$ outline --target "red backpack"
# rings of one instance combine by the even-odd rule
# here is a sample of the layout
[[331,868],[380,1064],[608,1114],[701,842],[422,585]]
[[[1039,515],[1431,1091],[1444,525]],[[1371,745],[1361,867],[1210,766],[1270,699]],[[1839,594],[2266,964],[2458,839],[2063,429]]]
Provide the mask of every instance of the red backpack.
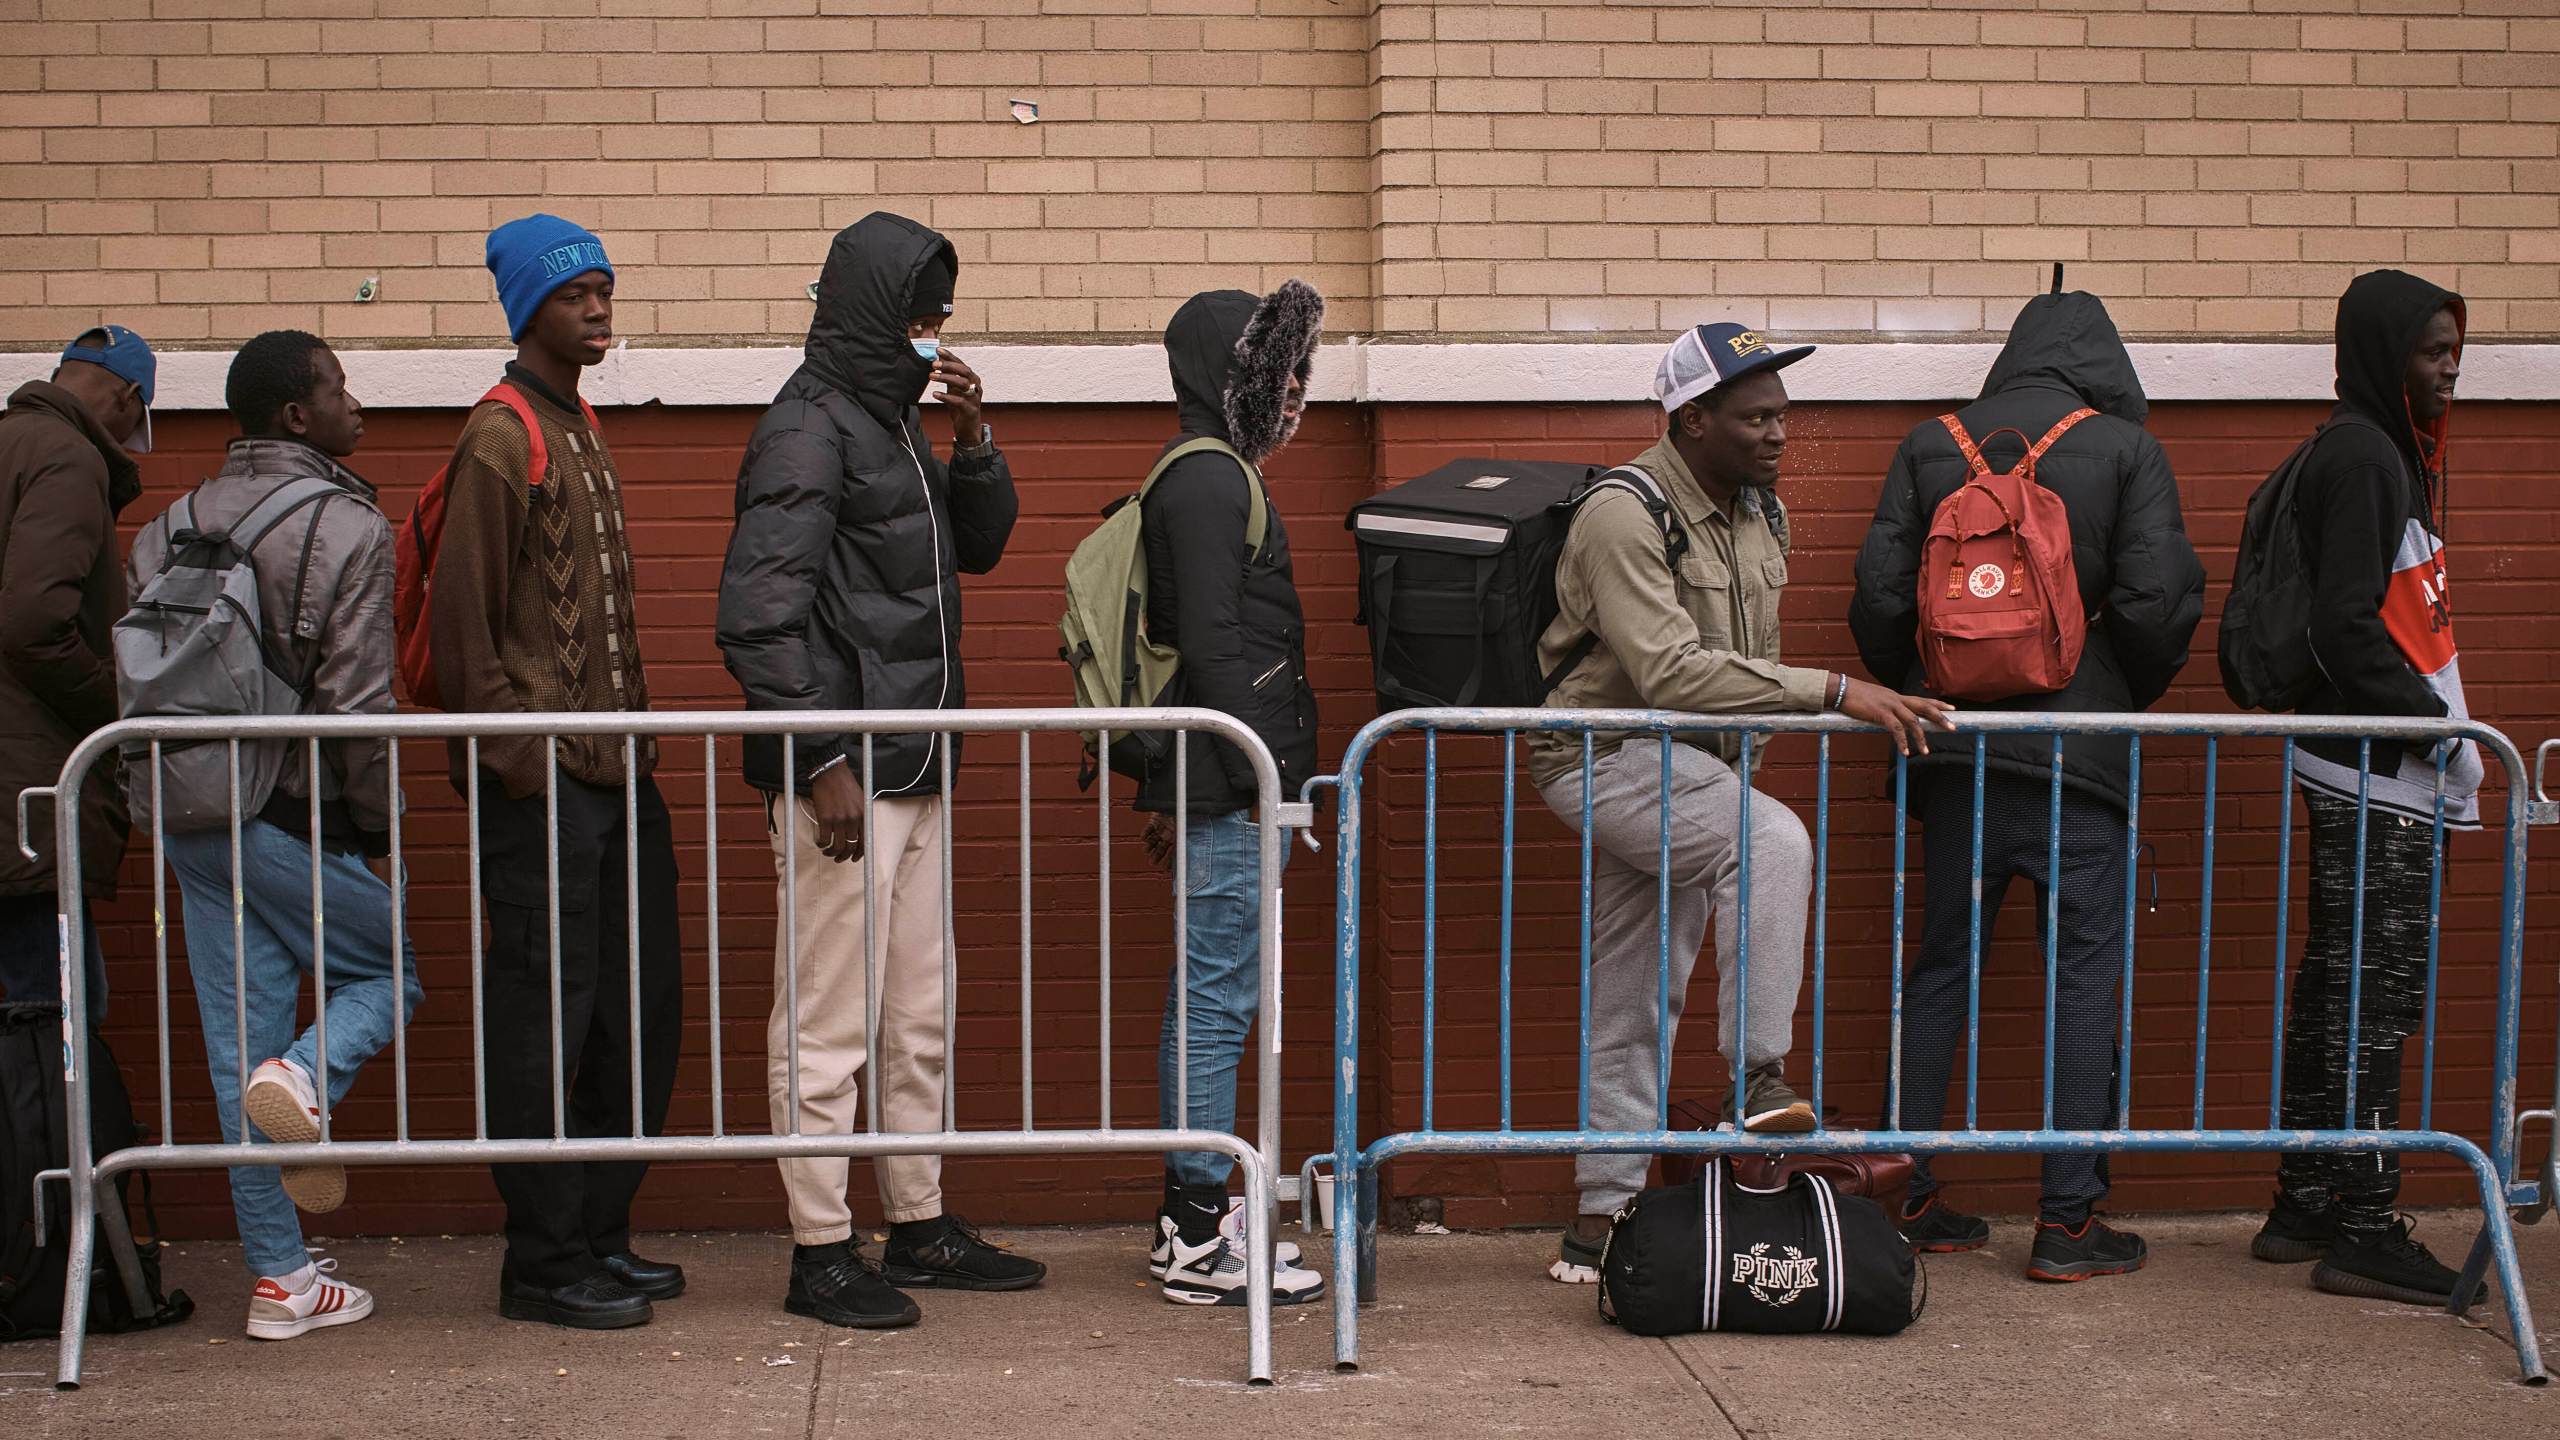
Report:
[[[431,580],[444,531],[448,480],[452,466],[450,461],[423,486],[409,516],[395,533],[395,576],[394,619],[397,642],[397,673],[411,705],[443,709],[430,643]],[[499,403],[515,414],[524,426],[530,443],[529,484],[538,489],[547,474],[547,439],[527,400],[512,384],[502,381],[481,397],[479,404]],[[580,397],[579,404],[590,427],[601,428],[593,409]]]
[[2005,474],[1994,474],[1955,414],[1939,417],[1971,467],[1965,483],[1937,507],[1925,544],[1917,589],[1919,655],[1930,687],[1948,698],[1987,701],[2060,690],[2069,682],[2081,657],[2086,635],[2066,508],[2059,497],[2035,481],[2036,462],[2067,430],[2098,412],[2084,407],[2061,419]]

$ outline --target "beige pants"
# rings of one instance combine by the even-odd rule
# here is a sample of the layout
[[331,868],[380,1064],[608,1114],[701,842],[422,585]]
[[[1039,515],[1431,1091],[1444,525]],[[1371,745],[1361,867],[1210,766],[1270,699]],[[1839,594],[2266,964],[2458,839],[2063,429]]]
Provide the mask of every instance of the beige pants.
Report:
[[[805,801],[786,800],[773,806],[778,903],[794,903],[783,887],[788,844],[796,854],[797,1016],[791,1012],[791,931],[777,920],[774,1004],[768,1027],[768,1081],[773,1130],[793,1131],[790,1091],[793,1035],[796,1029],[800,1095],[797,1130],[805,1134],[853,1134],[864,1129],[860,1083],[878,1086],[883,1132],[933,1132],[941,1130],[947,1046],[943,1028],[943,805],[939,796],[880,799],[873,804],[864,858],[836,863],[815,845],[813,814]],[[779,1160],[796,1244],[815,1245],[845,1240],[852,1232],[848,1158],[816,1157]],[[888,1222],[930,1219],[943,1213],[939,1155],[881,1156],[872,1161]],[[881,1033],[873,1046],[863,957],[866,870],[878,905],[870,921]]]

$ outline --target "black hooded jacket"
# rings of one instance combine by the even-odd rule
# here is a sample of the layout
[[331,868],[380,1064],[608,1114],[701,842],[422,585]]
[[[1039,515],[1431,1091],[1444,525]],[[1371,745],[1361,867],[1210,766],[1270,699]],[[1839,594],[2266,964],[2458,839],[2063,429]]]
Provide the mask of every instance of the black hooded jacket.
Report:
[[[1148,632],[1172,641],[1182,658],[1167,704],[1198,706],[1235,716],[1255,729],[1280,766],[1284,798],[1293,800],[1317,763],[1316,703],[1306,676],[1303,616],[1293,579],[1287,530],[1266,489],[1267,531],[1259,554],[1244,551],[1250,499],[1245,472],[1223,454],[1197,454],[1177,462],[1148,494],[1141,523],[1148,570]],[[1302,284],[1263,302],[1240,290],[1197,294],[1177,311],[1164,335],[1182,430],[1166,449],[1192,438],[1224,439],[1257,463],[1287,437],[1280,413],[1289,379],[1307,374],[1321,302]],[[1188,809],[1195,814],[1224,815],[1254,805],[1258,787],[1243,754],[1226,741],[1190,737]],[[1136,808],[1164,814],[1175,808],[1175,772],[1170,761],[1141,780]]]
[[[2459,326],[2465,318],[2462,297],[2408,273],[2383,269],[2356,277],[2340,301],[2336,324],[2337,407],[2319,435],[2297,483],[2296,502],[2304,558],[2313,582],[2310,641],[2325,682],[2299,709],[2306,714],[2438,717],[2449,707],[2393,640],[2382,614],[2384,598],[2412,524],[2440,539],[2444,421],[2420,432],[2407,406],[2404,377],[2422,331],[2436,313],[2450,307]],[[2356,744],[2307,742],[2304,748],[2350,767],[2358,763]],[[2387,773],[2397,764],[2402,746],[2378,739],[2373,744],[2373,768]]]
[[[917,277],[933,262],[958,263],[944,237],[907,219],[875,212],[837,235],[825,264],[803,363],[785,383],[751,436],[738,477],[734,528],[723,571],[716,635],[751,710],[958,708],[964,704],[958,572],[985,573],[999,561],[1018,514],[1015,490],[1003,455],[956,456],[947,470],[921,432],[917,407],[931,369],[905,338]],[[930,734],[876,736],[872,758],[876,794],[935,794],[941,788],[936,743]],[[816,770],[840,755],[861,764],[860,736],[811,732],[794,740],[794,788],[805,792]],[[781,737],[748,737],[743,769],[748,783],[773,792],[783,788]]]
[[[2038,296],[2024,307],[1976,402],[1957,413],[1995,471],[2016,465],[2025,445],[2013,435],[1985,438],[2006,426],[2038,439],[2063,417],[2084,406],[2100,411],[2065,434],[2039,461],[2037,482],[2061,498],[2069,518],[2077,580],[2090,625],[2080,665],[2064,690],[1994,702],[1967,702],[1968,708],[2119,713],[2146,709],[2163,695],[2185,662],[2203,607],[2204,573],[2185,531],[2175,481],[2161,448],[2143,426],[2149,407],[2129,356],[2101,301],[2085,292]],[[1913,428],[1892,461],[1869,533],[1857,557],[1850,624],[1865,665],[1878,680],[1908,693],[1928,693],[1917,649],[1917,590],[1921,552],[1937,507],[1963,485],[1969,468],[1945,426],[1933,420]],[[2120,808],[2126,803],[2129,745],[2122,736],[2072,736],[2063,743],[2064,782]],[[1989,736],[1985,752],[1991,768],[2037,780],[2050,779],[2051,737],[2020,734]],[[1938,746],[1923,763],[1971,765],[1971,746]]]

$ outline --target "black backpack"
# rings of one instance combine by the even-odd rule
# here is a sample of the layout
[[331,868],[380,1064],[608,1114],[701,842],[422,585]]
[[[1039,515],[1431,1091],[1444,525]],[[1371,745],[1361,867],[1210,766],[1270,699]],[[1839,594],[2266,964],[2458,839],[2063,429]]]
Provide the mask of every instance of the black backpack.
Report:
[[1597,636],[1585,636],[1551,674],[1539,667],[1538,641],[1556,615],[1555,568],[1578,503],[1601,488],[1622,488],[1638,495],[1664,529],[1668,553],[1675,560],[1688,543],[1658,485],[1642,470],[1535,461],[1461,459],[1356,504],[1345,518],[1358,549],[1360,615],[1371,637],[1375,691],[1381,710],[1455,706],[1534,707],[1598,645]]
[[2351,413],[2333,417],[2304,441],[2254,491],[2248,504],[2232,582],[2219,625],[2217,656],[2225,693],[2240,707],[2276,712],[2294,711],[2318,690],[2324,679],[2309,642],[2313,586],[2300,533],[2298,497],[2300,477],[2321,437],[2334,425],[2355,424],[2383,433],[2373,422]]
[[1656,1336],[1718,1331],[1783,1334],[1834,1331],[1881,1335],[1897,1334],[1917,1319],[1925,1303],[1925,1271],[1881,1206],[1861,1197],[1839,1195],[1822,1176],[1799,1172],[1778,1189],[1758,1190],[1736,1180],[1728,1163],[1718,1156],[1697,1181],[1643,1192],[1616,1216],[1601,1259],[1598,1303],[1601,1317],[1636,1334]]
[[[50,1186],[40,1235],[34,1211],[35,1175],[68,1162],[61,1011],[53,1004],[0,1005],[0,1342],[56,1336],[59,1332],[70,1239],[69,1196],[64,1187]],[[194,1304],[183,1290],[162,1294],[157,1238],[136,1237],[151,1310],[136,1313],[104,1244],[98,1246],[87,1282],[91,1286],[90,1330],[119,1333],[177,1323],[192,1313]],[[135,1144],[141,1139],[121,1072],[94,1030],[87,1045],[93,1157]],[[117,1176],[118,1198],[127,1198],[127,1175]]]

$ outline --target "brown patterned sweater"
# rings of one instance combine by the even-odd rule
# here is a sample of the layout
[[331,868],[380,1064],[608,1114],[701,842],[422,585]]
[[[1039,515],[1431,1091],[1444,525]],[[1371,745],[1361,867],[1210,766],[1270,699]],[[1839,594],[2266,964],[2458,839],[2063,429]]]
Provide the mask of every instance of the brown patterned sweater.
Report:
[[[530,449],[525,429],[503,405],[481,404],[467,420],[449,470],[446,521],[433,576],[430,623],[438,686],[454,712],[581,712],[649,709],[637,642],[633,574],[618,479],[602,438],[575,409],[564,408],[537,383],[518,381],[544,430],[549,464],[539,486],[528,484]],[[543,740],[531,737],[481,739],[478,759],[512,797],[537,796],[543,787]],[[584,736],[558,741],[559,771],[590,784],[619,786],[623,777],[623,743],[612,737]],[[449,741],[450,776],[459,790],[469,769],[464,741]],[[639,775],[652,772],[655,746],[643,740],[636,755]]]

